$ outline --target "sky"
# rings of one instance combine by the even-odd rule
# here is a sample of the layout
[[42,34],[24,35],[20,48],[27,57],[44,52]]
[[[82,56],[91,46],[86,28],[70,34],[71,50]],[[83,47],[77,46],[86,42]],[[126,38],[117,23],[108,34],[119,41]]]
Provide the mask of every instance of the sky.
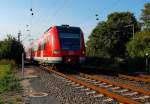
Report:
[[[4,39],[9,34],[13,35],[16,38],[19,31],[22,33],[21,40],[23,40],[23,44],[26,46],[30,43],[31,39],[35,40],[42,36],[44,32],[44,31],[50,27],[54,25],[58,25],[67,24],[71,26],[75,26],[80,27],[84,33],[85,40],[87,40],[89,35],[100,20],[101,21],[106,21],[107,19],[107,15],[114,12],[124,12],[128,11],[133,12],[138,21],[139,20],[141,15],[141,9],[143,9],[145,3],[150,2],[150,0],[0,0],[0,40]],[[99,14],[99,21],[97,21],[96,22],[96,18],[95,14]],[[34,14],[32,17],[30,9],[32,8]]]

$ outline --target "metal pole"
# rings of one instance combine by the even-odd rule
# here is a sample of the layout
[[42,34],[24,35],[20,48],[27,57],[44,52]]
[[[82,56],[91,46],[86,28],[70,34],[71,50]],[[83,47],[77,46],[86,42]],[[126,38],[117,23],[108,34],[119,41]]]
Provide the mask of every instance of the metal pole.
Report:
[[134,23],[133,25],[133,40],[134,38]]
[[22,77],[24,80],[24,53],[22,53]]
[[18,36],[18,41],[20,42],[21,31],[19,29]]
[[148,57],[146,57],[146,72],[148,72]]

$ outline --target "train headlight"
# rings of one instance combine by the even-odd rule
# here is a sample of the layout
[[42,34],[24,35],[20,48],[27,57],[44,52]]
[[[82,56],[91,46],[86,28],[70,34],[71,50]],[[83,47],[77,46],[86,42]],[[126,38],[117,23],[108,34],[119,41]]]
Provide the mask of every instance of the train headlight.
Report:
[[82,50],[82,54],[85,54],[85,49],[83,52]]
[[60,51],[59,50],[55,50],[54,49],[53,54],[60,54]]

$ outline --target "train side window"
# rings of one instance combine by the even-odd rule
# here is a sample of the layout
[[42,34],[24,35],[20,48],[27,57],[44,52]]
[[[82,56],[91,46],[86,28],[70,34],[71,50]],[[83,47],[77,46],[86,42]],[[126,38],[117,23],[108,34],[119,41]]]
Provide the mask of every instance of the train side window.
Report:
[[40,52],[41,48],[41,44],[39,44],[38,49]]
[[46,48],[46,40],[44,39],[43,49],[45,50]]
[[50,35],[48,35],[48,43],[50,40]]
[[42,40],[41,46],[41,50],[43,50],[44,49],[43,44],[44,44]]

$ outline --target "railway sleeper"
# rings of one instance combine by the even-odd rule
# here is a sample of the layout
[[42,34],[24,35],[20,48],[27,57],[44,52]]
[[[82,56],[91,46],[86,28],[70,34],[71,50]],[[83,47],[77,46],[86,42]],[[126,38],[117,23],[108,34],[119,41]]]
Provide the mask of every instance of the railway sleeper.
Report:
[[131,104],[139,104],[139,102],[133,100],[122,96],[114,93],[110,92],[107,90],[103,88],[98,87],[89,83],[83,81],[77,78],[70,76],[68,76],[64,74],[57,72],[53,70],[50,69],[48,70],[56,74],[66,78],[67,79],[72,81],[76,83],[78,83],[82,86],[79,88],[83,87],[82,88],[84,87],[92,89],[97,92],[99,93],[103,93],[105,96],[109,97],[109,99],[114,99],[116,102],[116,100],[120,102]]
[[122,94],[122,95],[126,96],[130,96],[137,95],[139,93],[137,92],[130,92]]

